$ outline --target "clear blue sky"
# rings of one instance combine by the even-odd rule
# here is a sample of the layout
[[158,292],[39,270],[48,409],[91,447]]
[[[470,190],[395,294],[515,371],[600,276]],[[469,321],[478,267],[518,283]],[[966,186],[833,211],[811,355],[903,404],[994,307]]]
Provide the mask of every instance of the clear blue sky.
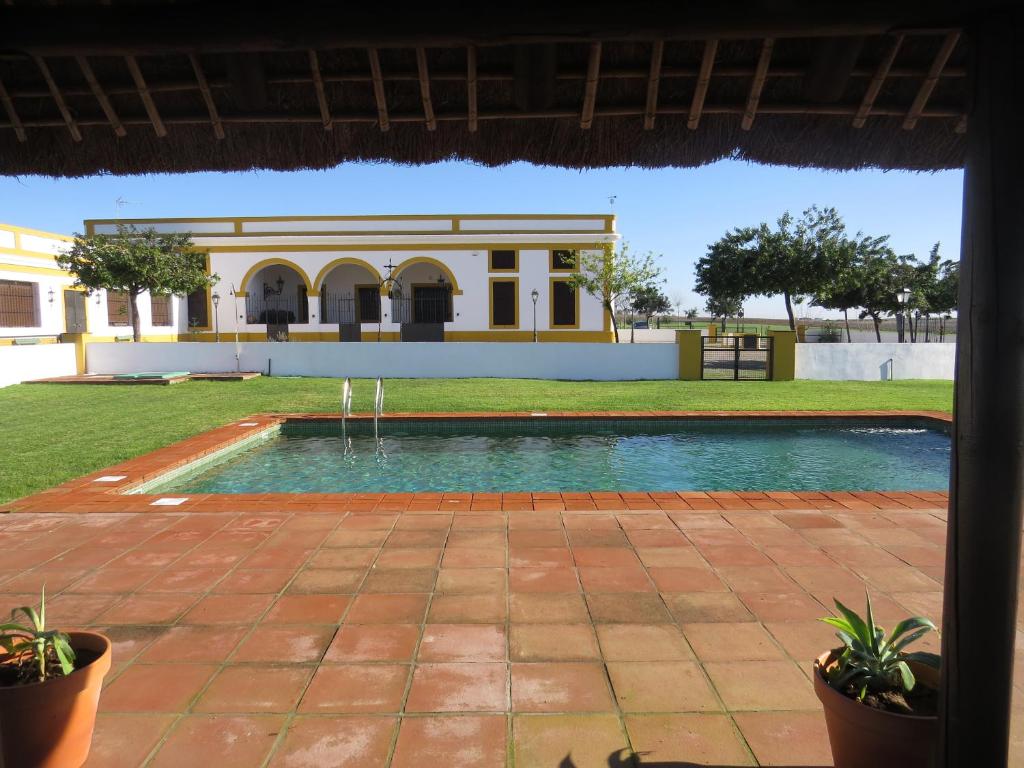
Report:
[[[103,176],[80,179],[0,178],[0,222],[70,234],[81,230],[83,218],[142,217],[420,213],[608,213],[610,195],[615,195],[619,230],[633,251],[661,253],[669,297],[683,296],[682,306],[703,308],[703,300],[692,292],[694,263],[727,229],[774,219],[787,209],[796,213],[813,204],[837,207],[852,231],[891,235],[895,250],[924,256],[933,243],[941,240],[944,257],[956,258],[959,246],[963,175],[959,171],[930,174],[867,171],[840,173],[770,167],[727,161],[695,169],[610,169],[582,172],[517,164],[493,170],[465,163],[447,163],[415,167],[351,163],[328,171],[221,173],[121,177]],[[745,308],[748,316],[784,317],[782,299],[750,299]],[[119,209],[114,205],[118,197],[129,202]]]

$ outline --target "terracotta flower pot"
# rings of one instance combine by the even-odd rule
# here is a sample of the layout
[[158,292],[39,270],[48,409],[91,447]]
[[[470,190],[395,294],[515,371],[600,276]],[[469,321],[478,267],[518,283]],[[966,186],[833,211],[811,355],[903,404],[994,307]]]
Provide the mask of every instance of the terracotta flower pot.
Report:
[[[904,715],[875,709],[852,699],[829,686],[822,672],[833,662],[832,652],[819,656],[815,664],[814,684],[815,692],[823,706],[835,768],[883,768],[888,765],[903,768],[929,768],[937,735],[937,716]],[[937,671],[913,664],[915,675],[920,671],[919,682],[932,687],[937,686]]]
[[86,760],[90,748],[102,682],[111,665],[111,643],[104,635],[88,632],[69,632],[70,644],[77,654],[83,652],[96,657],[91,663],[74,671],[69,675],[53,678],[42,683],[0,687],[0,765],[4,768],[79,768]]

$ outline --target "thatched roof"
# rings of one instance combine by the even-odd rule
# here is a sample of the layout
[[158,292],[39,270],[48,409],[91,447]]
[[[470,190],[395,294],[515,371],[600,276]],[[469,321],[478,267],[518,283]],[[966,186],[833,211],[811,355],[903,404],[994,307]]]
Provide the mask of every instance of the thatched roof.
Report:
[[958,167],[964,162],[967,91],[960,17],[944,3],[803,2],[557,3],[514,5],[492,23],[421,2],[404,10],[294,1],[266,10],[243,4],[154,1],[103,5],[86,2],[48,5],[17,0],[0,14],[0,173],[66,176],[172,171],[325,168],[350,160],[418,163],[458,158],[495,166],[518,160],[576,168],[615,166],[697,166],[730,156],[765,163],[840,169],[868,167],[932,170]]

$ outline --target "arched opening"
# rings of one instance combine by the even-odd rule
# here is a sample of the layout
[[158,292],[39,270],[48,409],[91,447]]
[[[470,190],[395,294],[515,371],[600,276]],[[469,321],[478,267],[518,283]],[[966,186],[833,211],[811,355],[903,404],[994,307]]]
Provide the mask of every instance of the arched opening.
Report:
[[382,318],[381,314],[380,275],[371,265],[358,259],[346,258],[336,260],[325,266],[318,276],[316,284],[319,289],[321,321],[326,324],[338,325],[340,341],[361,341],[362,324],[379,324]]
[[309,279],[298,266],[283,260],[269,260],[255,265],[248,272],[244,281],[246,308],[246,323],[267,326],[268,341],[287,341],[290,325],[309,323],[308,297],[311,293]]
[[444,324],[454,321],[453,295],[463,293],[458,287],[453,274],[447,266],[436,260],[425,257],[419,257],[405,261],[395,269],[395,286],[392,290],[392,310],[395,321],[401,324],[401,340],[406,341],[444,341]]

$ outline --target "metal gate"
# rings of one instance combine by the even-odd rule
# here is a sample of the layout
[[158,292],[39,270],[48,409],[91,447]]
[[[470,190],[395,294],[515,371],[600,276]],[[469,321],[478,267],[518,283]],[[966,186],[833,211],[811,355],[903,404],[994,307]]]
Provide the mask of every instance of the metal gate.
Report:
[[772,376],[773,350],[773,337],[749,336],[701,337],[701,378],[707,380],[770,380]]
[[339,340],[345,342],[352,342],[361,341],[361,324],[356,320],[357,310],[355,299],[351,294],[338,296],[327,295],[325,290],[321,295],[321,315],[324,323],[337,324],[339,328]]
[[64,290],[65,328],[65,333],[85,333],[87,329],[86,324],[86,297],[84,291]]
[[450,294],[424,295],[419,290],[414,297],[392,297],[392,311],[394,321],[400,324],[400,341],[444,341],[444,323],[452,320]]

